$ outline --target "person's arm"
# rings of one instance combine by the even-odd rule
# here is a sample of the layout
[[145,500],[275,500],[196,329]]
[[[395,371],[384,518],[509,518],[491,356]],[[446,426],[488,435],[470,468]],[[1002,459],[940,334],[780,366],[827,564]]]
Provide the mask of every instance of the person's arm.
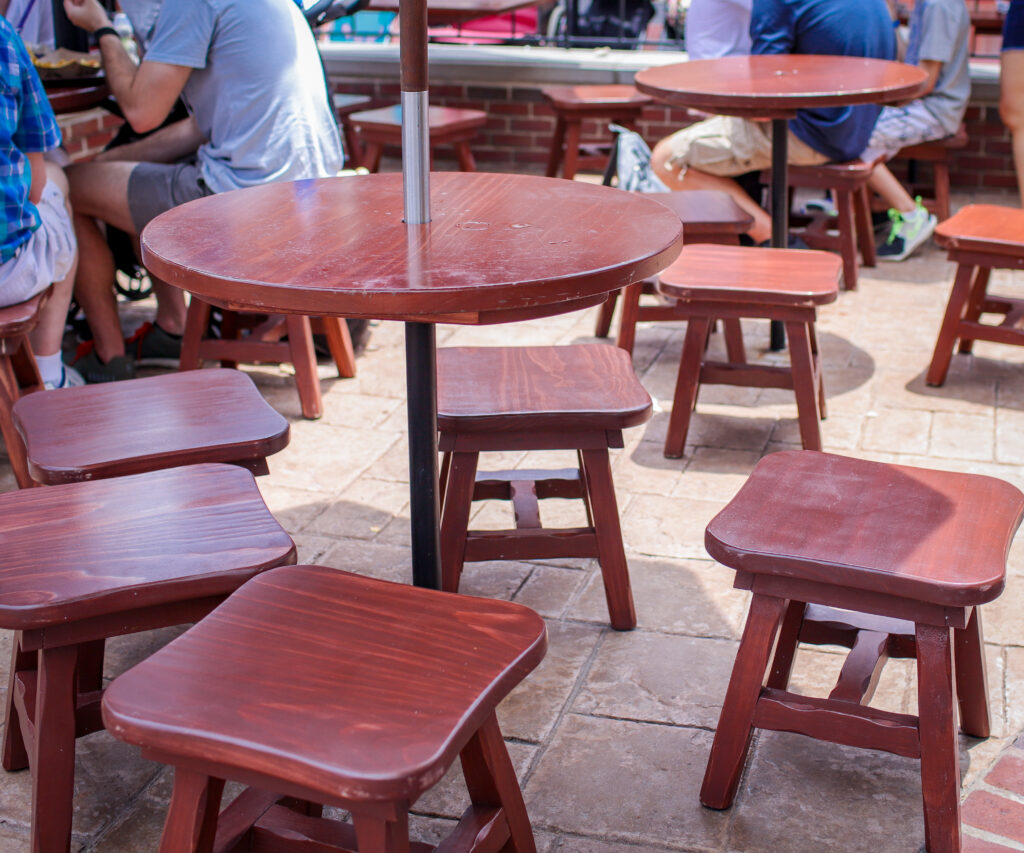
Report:
[[[142,133],[155,129],[166,119],[185,86],[192,69],[188,67],[158,62],[144,61],[139,65],[135,65],[116,34],[107,32],[98,39],[106,80],[126,119],[135,131]],[[101,28],[112,26],[107,12],[97,0],[64,0],[64,8],[72,23],[92,33]]]
[[31,180],[29,192],[29,201],[36,205],[41,199],[43,189],[47,181],[45,158],[42,152],[28,152],[26,155],[31,173]]
[[921,98],[925,97],[933,91],[937,83],[939,75],[944,63],[937,60],[923,59],[918,62],[918,67],[925,71],[927,75],[927,89],[917,97]]
[[172,163],[182,159],[195,152],[206,140],[193,118],[189,117],[162,128],[140,140],[111,148],[93,157],[93,162],[125,161],[138,162]]

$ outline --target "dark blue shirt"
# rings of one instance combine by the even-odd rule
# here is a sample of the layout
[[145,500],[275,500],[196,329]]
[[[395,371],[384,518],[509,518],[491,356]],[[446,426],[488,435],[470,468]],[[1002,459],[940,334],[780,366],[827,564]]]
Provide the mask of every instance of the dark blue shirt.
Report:
[[[896,45],[892,19],[883,0],[754,0],[750,30],[753,54],[813,54],[864,57],[891,60],[896,58]],[[800,110],[789,126],[797,137],[817,151],[835,161],[855,160],[866,147],[881,107],[874,105]]]

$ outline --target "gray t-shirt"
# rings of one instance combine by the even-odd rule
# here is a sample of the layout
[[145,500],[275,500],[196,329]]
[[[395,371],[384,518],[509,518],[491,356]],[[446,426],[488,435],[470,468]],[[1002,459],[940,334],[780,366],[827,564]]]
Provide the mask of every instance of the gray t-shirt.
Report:
[[313,34],[294,2],[282,0],[164,0],[144,60],[194,68],[183,90],[183,99],[208,142],[199,148],[198,159],[203,179],[212,191],[219,192],[273,181],[323,177],[336,173],[342,167],[342,151],[337,127],[331,115],[323,72]]
[[922,100],[923,105],[950,135],[954,134],[960,125],[970,97],[969,52],[969,16],[964,0],[916,0],[910,22],[910,33],[905,62],[916,65],[922,60],[933,60],[943,63],[933,91]]

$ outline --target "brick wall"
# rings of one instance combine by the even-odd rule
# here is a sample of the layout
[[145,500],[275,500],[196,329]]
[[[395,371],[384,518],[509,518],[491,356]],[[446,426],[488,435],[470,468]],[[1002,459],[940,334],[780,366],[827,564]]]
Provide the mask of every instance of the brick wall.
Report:
[[123,121],[104,110],[96,109],[85,112],[65,115],[58,118],[64,140],[64,146],[73,161],[88,159],[103,149],[113,136]]

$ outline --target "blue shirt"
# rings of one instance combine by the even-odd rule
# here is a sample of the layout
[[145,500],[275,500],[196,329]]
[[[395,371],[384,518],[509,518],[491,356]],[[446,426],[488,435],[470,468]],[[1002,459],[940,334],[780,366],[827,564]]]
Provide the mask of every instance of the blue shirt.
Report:
[[60,131],[38,76],[24,45],[12,26],[0,16],[0,196],[3,206],[3,217],[0,223],[0,264],[9,260],[40,224],[38,210],[29,200],[31,175],[26,153],[38,153],[59,147],[61,140]]
[[[751,23],[752,54],[812,54],[863,57],[891,60],[896,58],[896,44],[892,19],[883,0],[754,0]],[[866,147],[881,107],[874,105],[800,110],[789,126],[797,137],[817,151],[835,161],[855,160]]]

